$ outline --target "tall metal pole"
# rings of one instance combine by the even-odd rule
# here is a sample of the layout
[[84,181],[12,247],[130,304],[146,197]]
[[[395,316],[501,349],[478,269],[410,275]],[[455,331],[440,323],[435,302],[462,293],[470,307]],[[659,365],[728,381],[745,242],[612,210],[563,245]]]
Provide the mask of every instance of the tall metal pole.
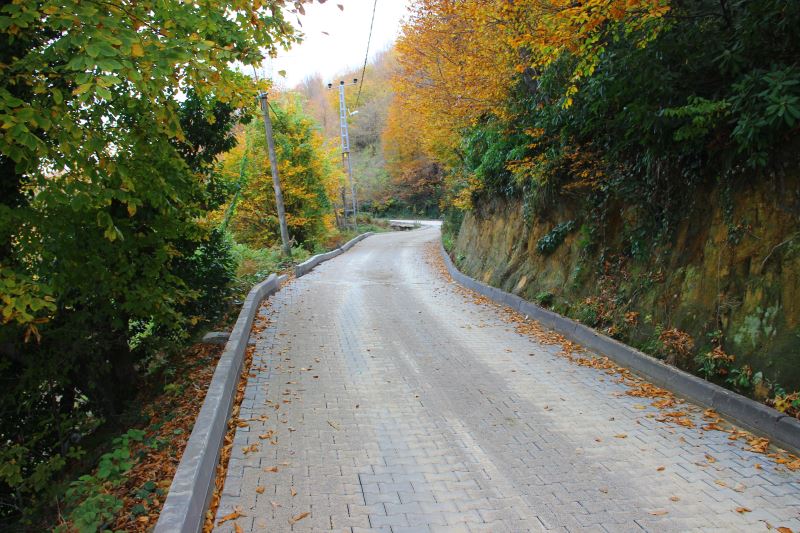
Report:
[[340,113],[340,130],[342,146],[342,152],[343,164],[347,171],[352,203],[353,213],[353,227],[357,232],[357,213],[358,209],[357,202],[352,174],[352,167],[350,157],[349,138],[347,118],[348,116],[345,98],[345,82],[341,80],[339,85]]
[[291,251],[290,240],[287,227],[283,197],[279,179],[277,160],[275,149],[271,119],[269,112],[268,96],[266,92],[260,92],[259,99],[264,121],[266,138],[267,142],[272,176],[273,185],[279,219],[282,244],[282,249],[285,256],[291,258]]

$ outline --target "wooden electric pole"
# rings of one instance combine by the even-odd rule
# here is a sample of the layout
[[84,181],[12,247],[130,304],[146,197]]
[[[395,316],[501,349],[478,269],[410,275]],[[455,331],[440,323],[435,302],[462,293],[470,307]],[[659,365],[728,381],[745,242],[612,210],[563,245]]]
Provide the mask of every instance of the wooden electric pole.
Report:
[[291,258],[291,248],[286,219],[283,197],[279,179],[277,160],[275,149],[271,118],[269,114],[269,109],[268,96],[266,92],[260,92],[259,99],[264,121],[266,138],[268,148],[272,177],[274,191],[279,219],[282,244],[282,249],[285,256]]

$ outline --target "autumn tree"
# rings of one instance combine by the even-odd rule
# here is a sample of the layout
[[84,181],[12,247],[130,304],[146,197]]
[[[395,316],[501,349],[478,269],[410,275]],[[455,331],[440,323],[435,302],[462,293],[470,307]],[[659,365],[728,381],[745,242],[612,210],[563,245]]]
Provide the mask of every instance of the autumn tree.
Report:
[[[297,244],[312,250],[322,245],[326,236],[332,229],[332,214],[330,196],[336,193],[344,178],[337,152],[326,146],[316,123],[305,113],[296,94],[287,94],[280,98],[272,100],[270,110],[273,114],[274,136],[290,236]],[[275,202],[269,161],[263,127],[260,121],[254,121],[240,133],[237,147],[223,156],[221,163],[221,178],[230,186],[241,189],[231,213],[229,227],[238,241],[258,248],[274,246],[279,240],[278,218],[272,207]],[[228,213],[222,212],[217,215],[223,217]]]

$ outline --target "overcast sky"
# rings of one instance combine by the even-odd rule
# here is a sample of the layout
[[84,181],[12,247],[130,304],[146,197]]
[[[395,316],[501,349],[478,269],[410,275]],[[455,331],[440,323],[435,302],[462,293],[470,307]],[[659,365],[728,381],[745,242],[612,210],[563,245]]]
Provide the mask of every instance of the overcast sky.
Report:
[[[300,29],[305,35],[304,42],[294,46],[289,52],[281,52],[278,58],[267,62],[265,68],[276,84],[291,88],[308,76],[318,72],[322,75],[325,82],[332,81],[336,74],[351,68],[362,68],[366,50],[373,4],[373,0],[328,0],[323,4],[309,4],[305,6],[306,15],[299,18],[302,25]],[[369,52],[371,57],[377,52],[390,46],[396,40],[403,19],[412,0],[377,0],[374,24]],[[281,70],[286,72],[285,80],[276,73]],[[297,28],[297,23],[293,16],[289,19]],[[341,11],[336,4],[340,4],[345,8]]]

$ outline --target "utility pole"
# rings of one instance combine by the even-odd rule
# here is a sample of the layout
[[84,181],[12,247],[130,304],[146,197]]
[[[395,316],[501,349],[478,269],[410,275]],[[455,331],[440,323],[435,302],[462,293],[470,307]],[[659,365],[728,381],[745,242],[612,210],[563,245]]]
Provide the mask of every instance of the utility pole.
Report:
[[283,253],[286,257],[291,258],[291,251],[290,240],[286,220],[283,197],[279,179],[277,160],[274,142],[271,118],[269,114],[269,109],[268,96],[266,92],[262,92],[258,94],[264,121],[266,138],[267,142],[274,190],[280,226]]
[[[342,157],[343,165],[347,172],[352,202],[353,216],[353,229],[357,231],[357,217],[358,207],[352,173],[352,167],[350,157],[349,137],[347,120],[348,114],[345,99],[345,89],[346,85],[356,85],[358,80],[354,78],[351,84],[346,84],[345,81],[340,81],[339,86],[340,131],[342,147]],[[328,83],[328,89],[332,89],[332,84]]]

